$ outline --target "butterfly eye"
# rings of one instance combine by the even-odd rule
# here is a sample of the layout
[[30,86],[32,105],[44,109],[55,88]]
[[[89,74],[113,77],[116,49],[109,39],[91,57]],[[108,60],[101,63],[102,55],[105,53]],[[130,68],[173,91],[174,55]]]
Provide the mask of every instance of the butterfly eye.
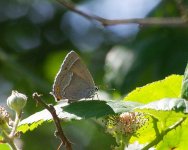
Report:
[[99,89],[96,85],[95,87],[95,91],[98,91]]

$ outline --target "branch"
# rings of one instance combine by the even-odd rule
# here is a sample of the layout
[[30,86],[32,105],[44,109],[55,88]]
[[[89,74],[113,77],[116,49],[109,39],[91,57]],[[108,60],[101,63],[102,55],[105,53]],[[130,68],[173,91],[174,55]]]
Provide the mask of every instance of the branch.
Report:
[[147,150],[152,147],[156,145],[163,139],[166,134],[172,130],[177,128],[179,126],[185,121],[186,117],[182,118],[177,122],[173,125],[169,127],[161,133],[157,135],[155,139],[143,148],[142,150]]
[[103,25],[104,26],[114,25],[123,24],[128,24],[133,23],[138,24],[143,26],[150,25],[155,25],[172,26],[186,26],[188,23],[188,19],[183,17],[178,17],[160,18],[144,18],[124,19],[113,19],[115,20],[107,19],[103,18],[99,16],[88,14],[85,12],[78,9],[77,9],[73,3],[67,2],[64,0],[56,0],[66,8],[71,11],[76,13],[84,17],[89,20],[93,20],[97,21]]
[[42,101],[41,97],[42,96],[37,93],[34,93],[33,96],[34,100],[38,103],[37,104],[39,103],[40,104],[48,110],[51,114],[53,118],[56,128],[56,130],[55,135],[58,136],[61,141],[61,143],[59,147],[58,148],[59,150],[62,144],[66,147],[66,150],[72,150],[71,144],[69,140],[66,137],[63,132],[60,122],[60,120],[57,115],[56,112],[55,108],[51,104],[47,105],[46,103]]

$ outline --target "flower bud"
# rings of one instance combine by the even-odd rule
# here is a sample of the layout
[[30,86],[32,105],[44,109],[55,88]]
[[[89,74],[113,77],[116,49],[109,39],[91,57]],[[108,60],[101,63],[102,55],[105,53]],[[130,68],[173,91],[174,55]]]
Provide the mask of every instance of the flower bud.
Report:
[[107,128],[108,132],[113,133],[115,132],[118,133],[126,135],[131,135],[133,134],[145,124],[148,120],[149,119],[145,118],[144,114],[135,112],[127,112],[123,113],[119,115],[115,115],[110,117],[107,122]]
[[21,93],[19,93],[16,91],[12,91],[11,97],[10,95],[7,99],[7,104],[9,108],[17,112],[18,113],[20,113],[25,106],[27,101],[27,96]]

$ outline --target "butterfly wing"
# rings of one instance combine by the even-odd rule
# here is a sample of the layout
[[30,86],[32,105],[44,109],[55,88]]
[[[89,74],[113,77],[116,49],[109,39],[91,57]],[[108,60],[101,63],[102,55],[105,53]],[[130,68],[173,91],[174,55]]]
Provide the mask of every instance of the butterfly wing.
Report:
[[87,84],[93,87],[94,86],[95,86],[93,79],[89,71],[86,66],[83,62],[79,57],[77,53],[74,52],[75,57],[77,57],[76,61],[74,62],[70,69],[70,71],[81,79]]
[[64,92],[63,98],[68,99],[70,101],[74,101],[84,98],[90,98],[94,95],[95,91],[95,88],[92,86],[91,86],[84,81],[86,80],[84,80],[75,74],[73,74],[72,79],[69,86],[67,86]]
[[69,86],[66,87],[65,90],[63,97],[70,100],[71,101],[78,100],[84,98],[90,98],[94,95],[95,91],[95,85],[92,77],[89,71],[85,65],[82,61],[75,52],[75,56],[76,54],[78,58],[71,67],[70,70],[70,71],[72,74],[72,78],[70,82]]
[[95,91],[95,85],[92,77],[89,71],[85,65],[79,57],[77,53],[73,51],[69,52],[71,53],[68,53],[59,71],[56,76],[53,87],[53,94],[57,101],[61,100],[62,99],[74,100],[78,100],[82,98],[91,98]]
[[60,100],[63,98],[62,95],[62,91],[64,91],[64,89],[70,84],[72,73],[71,75],[70,69],[73,64],[77,59],[77,56],[76,58],[73,51],[69,52],[71,53],[68,53],[63,62],[55,78],[52,91],[52,94],[58,102]]

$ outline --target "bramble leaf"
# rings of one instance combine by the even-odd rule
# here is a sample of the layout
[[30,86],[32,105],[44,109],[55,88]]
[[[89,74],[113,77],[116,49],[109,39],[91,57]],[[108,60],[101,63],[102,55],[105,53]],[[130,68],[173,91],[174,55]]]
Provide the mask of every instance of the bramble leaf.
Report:
[[137,88],[128,94],[124,99],[125,100],[133,101],[142,103],[146,103],[157,100],[164,98],[176,98],[180,97],[182,81],[183,76],[177,75],[172,75],[168,77],[167,77],[163,80],[157,81],[146,85],[142,87]]

